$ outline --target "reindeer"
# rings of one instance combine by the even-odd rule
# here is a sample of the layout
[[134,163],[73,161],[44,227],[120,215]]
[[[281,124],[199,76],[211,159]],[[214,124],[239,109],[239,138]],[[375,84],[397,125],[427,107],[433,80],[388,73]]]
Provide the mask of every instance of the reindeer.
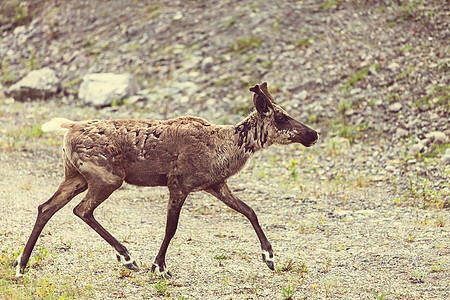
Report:
[[254,210],[233,194],[227,184],[227,179],[242,170],[254,153],[273,144],[282,144],[300,143],[307,147],[312,146],[318,139],[317,132],[292,118],[277,104],[264,83],[249,88],[254,93],[253,100],[256,109],[237,125],[214,125],[201,118],[189,116],[162,121],[125,119],[117,120],[93,120],[76,122],[61,118],[55,118],[42,126],[43,131],[64,134],[63,158],[64,170],[64,178],[57,190],[49,200],[38,207],[37,219],[30,236],[22,252],[12,265],[16,267],[16,276],[22,276],[32,251],[41,232],[46,224],[53,215],[77,195],[87,190],[85,197],[73,210],[74,214],[83,220],[117,251],[117,258],[127,269],[138,270],[138,265],[125,247],[97,222],[93,214],[95,209],[125,182],[139,186],[167,186],[171,194],[168,203],[165,235],[158,253],[151,268],[152,272],[158,271],[163,276],[170,279],[171,273],[167,270],[165,259],[168,246],[176,231],[180,212],[186,197],[192,192],[205,191],[213,195],[228,206],[244,215],[251,223],[260,241],[263,260],[270,269],[274,271],[273,250],[260,225]]

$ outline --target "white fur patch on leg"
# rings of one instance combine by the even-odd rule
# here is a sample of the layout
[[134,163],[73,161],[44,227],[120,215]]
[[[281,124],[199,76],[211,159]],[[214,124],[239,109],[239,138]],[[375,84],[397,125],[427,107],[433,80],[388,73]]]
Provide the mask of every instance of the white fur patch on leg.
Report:
[[16,267],[16,273],[15,275],[17,278],[22,277],[24,276],[22,272],[21,271],[20,263],[22,255],[22,253],[20,253],[20,254],[16,259],[15,263],[17,264]]
[[172,275],[170,271],[164,266],[163,271],[160,271],[160,267],[156,264],[154,263],[151,268],[151,272],[156,274],[156,275],[166,279],[171,279]]
[[271,258],[270,256],[270,253],[268,251],[264,250],[261,251],[263,260],[269,268],[269,269],[274,270],[274,263],[273,254]]
[[265,261],[271,262],[273,263],[274,261],[273,256],[271,259],[269,252],[265,250],[262,250],[261,252]]
[[132,255],[128,254],[128,259],[127,261],[126,257],[118,253],[116,253],[117,260],[123,264],[126,268],[134,270],[138,269],[138,265],[135,259],[131,257],[131,256]]

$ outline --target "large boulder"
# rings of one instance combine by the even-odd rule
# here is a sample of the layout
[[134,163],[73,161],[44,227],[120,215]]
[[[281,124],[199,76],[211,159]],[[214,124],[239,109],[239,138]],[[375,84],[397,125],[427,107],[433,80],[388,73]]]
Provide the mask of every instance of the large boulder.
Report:
[[29,73],[22,79],[18,82],[14,84],[9,88],[8,93],[11,96],[16,100],[21,101],[41,99],[46,99],[58,93],[61,89],[61,81],[57,76],[55,71],[51,69],[46,67],[39,70],[34,70]]
[[110,105],[115,101],[121,100],[135,94],[138,90],[138,84],[135,78],[130,74],[97,73],[92,73],[84,76],[80,87],[78,96],[85,104],[97,107],[105,107]]

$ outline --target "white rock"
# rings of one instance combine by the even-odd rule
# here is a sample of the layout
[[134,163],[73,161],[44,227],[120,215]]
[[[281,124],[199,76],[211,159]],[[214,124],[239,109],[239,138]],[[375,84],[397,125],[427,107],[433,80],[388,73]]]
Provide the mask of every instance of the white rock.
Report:
[[389,110],[390,112],[394,112],[395,113],[400,111],[402,107],[401,103],[397,102],[395,103],[394,103],[390,105],[389,106]]
[[23,101],[31,99],[46,99],[59,92],[61,88],[61,81],[57,76],[55,71],[49,68],[41,68],[43,69],[31,71],[21,80],[10,87],[8,93],[16,100]]
[[443,162],[448,165],[450,165],[450,148],[446,149],[446,150],[442,158],[442,162]]
[[299,96],[300,100],[306,100],[308,96],[308,94],[307,90],[302,90],[302,91],[298,93],[298,98]]
[[80,87],[78,96],[85,104],[98,107],[103,107],[111,105],[114,100],[120,100],[135,94],[138,89],[138,84],[135,78],[130,74],[99,73],[92,73],[84,76]]
[[408,135],[408,131],[400,127],[399,126],[396,130],[396,135],[400,137],[407,137]]
[[392,70],[396,70],[400,68],[400,65],[399,64],[395,62],[391,62],[388,66],[388,68]]
[[426,138],[431,140],[431,142],[442,144],[448,143],[447,142],[448,138],[444,132],[436,131],[435,131],[428,133],[426,136]]

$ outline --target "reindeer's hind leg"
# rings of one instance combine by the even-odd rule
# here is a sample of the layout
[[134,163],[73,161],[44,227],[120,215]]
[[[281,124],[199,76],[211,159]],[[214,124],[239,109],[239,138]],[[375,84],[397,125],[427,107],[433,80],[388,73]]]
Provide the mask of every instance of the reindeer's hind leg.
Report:
[[263,260],[270,269],[274,271],[273,255],[273,251],[271,245],[267,239],[258,221],[256,214],[253,209],[246,204],[233,194],[226,183],[227,182],[223,182],[213,186],[206,190],[208,192],[212,194],[231,208],[241,213],[247,217],[251,223],[261,243],[262,255]]
[[88,192],[84,198],[74,209],[74,214],[79,217],[94,230],[118,252],[117,257],[127,268],[134,270],[138,269],[138,266],[136,262],[130,255],[127,249],[103,227],[98,222],[94,217],[94,210],[116,190],[123,184],[123,177],[118,175],[113,174],[100,167],[84,163],[81,169],[88,182]]
[[18,278],[23,273],[36,242],[45,225],[53,215],[70,201],[74,197],[87,189],[87,183],[85,179],[75,168],[71,163],[66,161],[65,164],[65,177],[54,194],[49,200],[38,207],[38,216],[31,234],[23,251],[15,261],[13,266],[17,266],[16,275]]

